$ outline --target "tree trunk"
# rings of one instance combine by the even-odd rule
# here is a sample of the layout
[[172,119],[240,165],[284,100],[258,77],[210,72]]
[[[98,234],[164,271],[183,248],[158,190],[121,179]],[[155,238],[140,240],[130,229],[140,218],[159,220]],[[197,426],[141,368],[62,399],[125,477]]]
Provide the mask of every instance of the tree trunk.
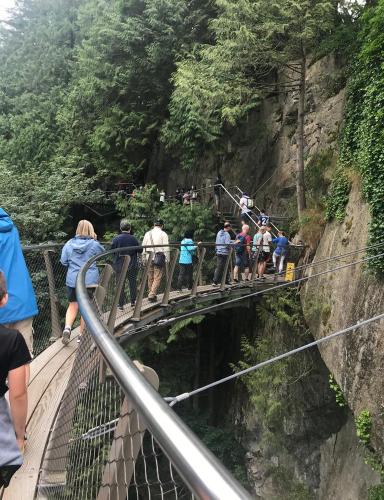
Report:
[[300,90],[298,108],[298,126],[297,149],[297,159],[296,178],[297,200],[298,213],[299,219],[302,215],[302,213],[306,208],[305,184],[304,169],[304,129],[305,109],[306,87],[306,56],[303,49],[302,54],[300,81]]

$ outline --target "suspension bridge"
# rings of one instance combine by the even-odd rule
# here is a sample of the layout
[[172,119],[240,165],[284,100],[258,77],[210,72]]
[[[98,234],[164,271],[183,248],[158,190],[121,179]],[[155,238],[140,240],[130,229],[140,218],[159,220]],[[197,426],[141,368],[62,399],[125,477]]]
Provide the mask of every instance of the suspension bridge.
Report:
[[192,289],[180,291],[177,286],[177,267],[180,245],[169,245],[169,261],[157,302],[153,303],[145,299],[148,269],[151,264],[151,257],[139,267],[137,278],[138,292],[135,306],[130,306],[128,289],[126,305],[119,309],[118,302],[126,282],[130,258],[126,255],[122,272],[117,279],[111,265],[113,250],[94,259],[102,270],[100,282],[91,301],[85,287],[85,268],[80,273],[77,286],[78,300],[88,329],[77,343],[78,329],[74,330],[69,344],[65,347],[61,341],[61,319],[66,304],[64,282],[65,269],[59,263],[60,245],[25,247],[25,254],[38,297],[40,312],[35,321],[35,358],[31,365],[27,427],[28,440],[23,465],[0,498],[9,500],[41,498],[70,499],[141,499],[158,498],[247,499],[252,497],[181,420],[158,392],[159,378],[153,369],[130,359],[125,352],[126,346],[184,318],[214,310],[242,306],[260,296],[286,286],[299,286],[307,280],[366,261],[365,248],[309,264],[301,262],[302,247],[292,248],[289,260],[296,265],[295,273],[286,281],[286,275],[269,274],[264,282],[256,278],[256,265],[252,270],[249,281],[228,285],[225,278],[233,263],[233,252],[229,252],[220,286],[211,286],[214,264],[215,244],[202,243],[194,270]]

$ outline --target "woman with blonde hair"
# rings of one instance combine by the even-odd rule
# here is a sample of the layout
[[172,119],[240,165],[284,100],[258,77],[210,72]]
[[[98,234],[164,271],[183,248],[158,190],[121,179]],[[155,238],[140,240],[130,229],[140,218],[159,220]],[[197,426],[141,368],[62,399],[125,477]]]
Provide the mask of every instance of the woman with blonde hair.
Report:
[[[103,252],[104,248],[97,240],[97,236],[91,223],[86,220],[81,220],[78,224],[75,237],[68,241],[63,247],[60,260],[62,264],[68,268],[66,278],[67,293],[69,301],[69,305],[66,313],[65,326],[62,336],[62,341],[64,345],[68,344],[70,339],[71,331],[79,310],[75,289],[77,276],[80,270],[87,261],[94,256]],[[87,271],[85,281],[90,294],[99,282],[99,270],[94,262]],[[82,317],[80,320],[80,335],[78,338],[78,343],[84,330],[84,323]]]

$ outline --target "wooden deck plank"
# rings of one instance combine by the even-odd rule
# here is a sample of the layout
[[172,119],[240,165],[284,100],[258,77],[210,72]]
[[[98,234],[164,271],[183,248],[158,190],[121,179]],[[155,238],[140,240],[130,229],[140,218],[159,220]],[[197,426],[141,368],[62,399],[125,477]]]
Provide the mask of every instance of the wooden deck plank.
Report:
[[27,428],[30,419],[36,410],[46,390],[47,390],[61,368],[68,358],[74,354],[77,348],[77,343],[75,338],[66,346],[62,345],[61,340],[55,342],[61,344],[61,348],[58,349],[56,354],[51,359],[47,359],[44,368],[40,369],[31,381],[28,387],[28,405]]
[[38,405],[31,418],[27,429],[29,436],[28,444],[24,458],[24,462],[22,466],[12,479],[10,487],[6,489],[4,496],[4,500],[33,500],[38,479],[41,464],[48,436],[67,384],[71,372],[71,368],[75,357],[75,350],[61,367],[40,400]]
[[[31,367],[30,382],[43,370],[47,363],[55,357],[65,346],[62,343],[60,338],[54,342],[37,356],[33,360],[31,363]],[[79,327],[73,330],[70,344],[75,343],[79,331]]]

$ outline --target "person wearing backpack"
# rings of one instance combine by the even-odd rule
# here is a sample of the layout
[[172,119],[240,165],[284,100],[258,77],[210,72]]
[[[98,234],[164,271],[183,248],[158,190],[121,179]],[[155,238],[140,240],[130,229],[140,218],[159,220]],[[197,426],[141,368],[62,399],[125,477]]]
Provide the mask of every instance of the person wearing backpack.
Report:
[[246,192],[243,192],[239,204],[240,204],[241,212],[241,220],[246,223],[249,222],[252,211],[249,207],[250,202],[250,198]]
[[163,220],[159,219],[155,221],[153,229],[147,232],[144,236],[142,244],[144,248],[144,258],[149,258],[149,254],[153,253],[153,259],[148,272],[148,302],[156,302],[157,298],[157,292],[160,285],[166,264],[169,260],[169,239],[167,233],[163,229],[164,224]]
[[279,263],[278,272],[282,274],[284,266],[284,261],[286,257],[289,243],[288,239],[283,231],[278,231],[278,236],[272,239],[272,243],[276,244],[276,248],[272,255],[273,263],[275,270],[277,267],[277,259],[279,259]]
[[252,240],[248,233],[250,229],[248,225],[244,224],[242,227],[242,231],[236,236],[236,241],[239,241],[235,245],[235,259],[234,276],[234,280],[236,283],[239,282],[239,273],[245,273],[245,280],[248,280],[249,276],[250,260],[250,244]]
[[181,292],[184,285],[186,285],[188,289],[192,289],[193,275],[193,259],[196,255],[197,246],[193,240],[194,234],[194,230],[187,230],[181,243],[180,251],[179,264],[179,273],[177,285],[178,290]]

